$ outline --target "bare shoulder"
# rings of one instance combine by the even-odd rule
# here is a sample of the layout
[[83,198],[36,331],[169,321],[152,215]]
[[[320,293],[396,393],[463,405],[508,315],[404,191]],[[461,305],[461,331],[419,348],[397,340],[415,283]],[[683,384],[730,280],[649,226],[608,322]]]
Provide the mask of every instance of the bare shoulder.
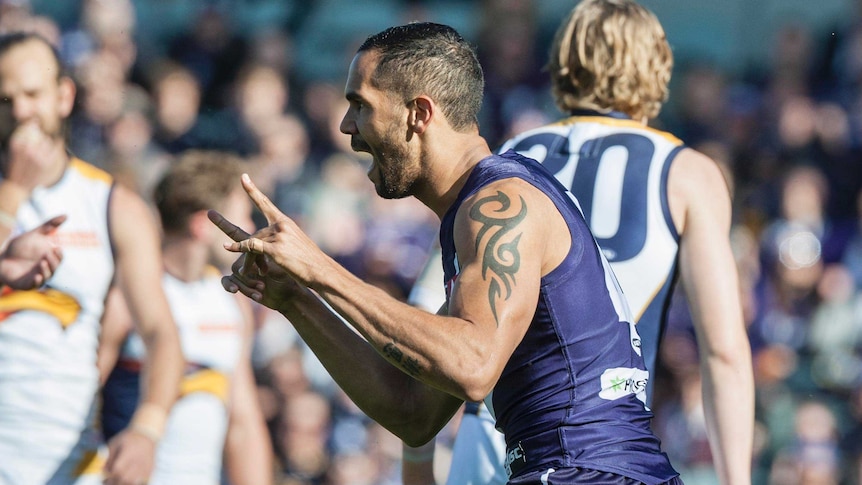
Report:
[[510,227],[521,224],[541,215],[554,206],[549,197],[524,180],[517,178],[511,178],[493,182],[483,187],[465,200],[458,210],[456,225],[466,223],[478,223]]
[[668,181],[668,196],[670,209],[674,223],[680,233],[684,232],[687,221],[693,213],[698,213],[704,211],[730,212],[730,190],[727,176],[724,170],[716,161],[702,153],[690,148],[686,148],[678,154],[671,165]]
[[141,197],[125,186],[121,184],[115,184],[112,194],[111,201],[112,209],[128,210],[135,211],[146,211],[150,214],[148,207]]
[[547,194],[522,178],[513,177],[492,182],[483,187],[470,197],[467,198],[460,208],[469,207],[481,200],[493,200],[497,198],[501,200],[528,202],[537,207],[553,207],[553,203]]
[[723,169],[716,161],[702,153],[687,147],[678,154],[671,167],[669,177],[669,184],[672,190],[683,190],[702,197],[705,190],[709,193],[717,192],[727,197],[729,193],[729,187],[727,175]]
[[518,178],[508,178],[490,183],[465,200],[458,211],[455,224],[455,239],[459,250],[466,249],[463,245],[471,245],[475,251],[512,251],[519,247],[524,254],[545,256],[537,259],[544,272],[557,265],[570,246],[570,238],[565,220],[548,195],[525,180]]
[[109,211],[110,231],[111,237],[115,244],[123,245],[125,241],[134,240],[144,237],[158,237],[158,232],[153,212],[140,196],[126,187],[118,184],[114,187],[110,202]]

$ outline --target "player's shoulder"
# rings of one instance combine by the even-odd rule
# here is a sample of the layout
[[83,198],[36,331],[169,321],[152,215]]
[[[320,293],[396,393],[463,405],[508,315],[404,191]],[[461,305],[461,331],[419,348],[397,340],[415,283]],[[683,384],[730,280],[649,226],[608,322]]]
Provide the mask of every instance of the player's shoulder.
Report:
[[457,212],[456,223],[471,223],[483,226],[493,226],[508,227],[525,224],[540,226],[546,222],[550,211],[555,207],[553,202],[547,193],[524,178],[515,176],[496,180],[485,185],[464,199]]
[[119,241],[118,234],[136,234],[143,238],[144,234],[158,236],[155,214],[149,205],[133,190],[121,184],[114,184],[111,193],[108,210],[109,214],[109,228],[115,242]]
[[[136,215],[143,211],[151,215],[151,210],[143,198],[130,188],[120,184],[115,184],[112,190],[111,200],[112,210],[120,210],[127,214],[127,216]],[[126,211],[131,211],[130,213]]]
[[684,148],[676,157],[670,169],[668,180],[668,189],[672,199],[681,198],[686,201],[687,206],[702,204],[724,204],[729,200],[732,189],[732,176],[727,167],[703,153],[691,148]]
[[516,176],[512,176],[491,181],[484,185],[478,188],[463,201],[460,208],[469,207],[480,200],[491,200],[508,201],[514,198],[533,187],[522,178]]
[[76,157],[73,157],[70,162],[69,167],[72,171],[78,174],[85,179],[90,180],[109,185],[113,183],[113,176],[108,172],[94,165]]
[[719,183],[725,185],[729,185],[729,172],[726,167],[719,162],[704,153],[689,147],[685,147],[676,156],[670,174],[671,179],[681,179],[690,185],[711,184]]

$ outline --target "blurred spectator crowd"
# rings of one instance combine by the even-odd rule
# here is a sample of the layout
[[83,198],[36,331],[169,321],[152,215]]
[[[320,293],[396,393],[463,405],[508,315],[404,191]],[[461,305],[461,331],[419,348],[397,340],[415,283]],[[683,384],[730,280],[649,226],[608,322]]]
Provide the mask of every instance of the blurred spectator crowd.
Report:
[[[357,274],[405,300],[436,235],[437,218],[415,200],[382,201],[365,177],[368,160],[352,151],[337,127],[346,108],[341,88],[349,59],[366,35],[409,20],[431,20],[452,24],[476,44],[486,72],[487,90],[480,126],[493,148],[513,134],[560,117],[553,106],[543,65],[554,26],[539,21],[533,2],[524,0],[397,0],[366,2],[339,0],[86,0],[55,2],[0,0],[0,31],[37,30],[55,43],[79,88],[77,104],[68,132],[72,153],[106,169],[146,197],[174,155],[188,148],[223,149],[243,156],[253,180],[327,252]],[[862,19],[834,32],[813,31],[802,22],[782,25],[773,38],[768,63],[734,73],[707,63],[685,60],[675,66],[671,97],[656,124],[715,159],[724,168],[734,199],[735,226],[731,235],[738,265],[754,359],[756,388],[755,484],[862,484]],[[261,399],[278,457],[276,475],[281,485],[399,484],[400,442],[372,422],[347,400],[281,316],[261,309],[254,358]],[[683,298],[676,298],[662,351],[655,407],[655,426],[673,462],[689,485],[716,483],[705,433],[695,339]],[[446,451],[458,423],[450,424],[437,445]]]

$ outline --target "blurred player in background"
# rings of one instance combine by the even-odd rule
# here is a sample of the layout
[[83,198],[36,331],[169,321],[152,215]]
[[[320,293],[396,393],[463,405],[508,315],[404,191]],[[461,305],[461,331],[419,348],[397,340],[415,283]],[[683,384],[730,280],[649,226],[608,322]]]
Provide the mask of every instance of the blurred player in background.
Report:
[[[729,241],[731,213],[728,187],[716,162],[687,147],[673,135],[647,127],[647,122],[657,116],[666,97],[674,59],[661,25],[653,14],[632,0],[585,0],[576,6],[558,30],[551,49],[549,65],[553,94],[559,109],[571,117],[522,134],[502,144],[501,153],[511,149],[542,162],[576,197],[595,237],[609,261],[636,318],[647,368],[655,374],[657,353],[675,280],[681,276],[696,330],[703,380],[703,400],[714,463],[722,484],[750,484],[753,437],[754,394],[750,346],[743,322],[736,268]],[[472,404],[466,408],[453,449],[448,484],[505,484],[501,438],[486,410]],[[403,474],[406,485],[433,484],[430,462],[433,458],[433,442],[417,450],[405,446]],[[443,299],[441,280],[419,281],[411,299],[427,309]],[[440,265],[439,257],[432,256],[428,264]]]
[[[177,333],[160,282],[162,271],[157,227],[146,204],[129,190],[114,184],[110,175],[68,154],[63,129],[74,103],[76,87],[63,70],[53,45],[35,34],[15,33],[0,37],[0,135],[3,179],[0,183],[0,241],[38,226],[53,216],[66,215],[65,221],[54,234],[64,258],[46,284],[31,290],[4,288],[0,298],[0,484],[35,484],[102,483],[102,470],[108,484],[145,484],[151,471],[156,444],[162,434],[167,414],[174,401],[183,366]],[[107,462],[97,453],[98,435],[93,429],[99,380],[96,361],[100,322],[111,281],[117,281],[130,306],[149,354],[155,356],[145,370],[147,378],[142,402],[129,423],[109,444]]]
[[[187,362],[179,399],[170,414],[165,435],[160,443],[150,484],[219,484],[224,463],[231,485],[268,485],[273,479],[271,443],[259,405],[251,365],[251,345],[253,329],[250,301],[224,291],[221,285],[222,268],[227,268],[233,258],[221,246],[225,236],[208,221],[207,209],[216,209],[229,215],[243,227],[252,228],[250,200],[235,182],[241,172],[241,161],[234,156],[219,152],[198,150],[182,153],[155,188],[154,199],[164,231],[163,258],[165,270],[163,283],[180,336],[183,352]],[[102,418],[104,434],[109,438],[124,427],[138,402],[140,369],[148,359],[140,338],[133,330],[133,321],[120,295],[114,292],[108,305],[99,356],[99,367],[104,380]]]

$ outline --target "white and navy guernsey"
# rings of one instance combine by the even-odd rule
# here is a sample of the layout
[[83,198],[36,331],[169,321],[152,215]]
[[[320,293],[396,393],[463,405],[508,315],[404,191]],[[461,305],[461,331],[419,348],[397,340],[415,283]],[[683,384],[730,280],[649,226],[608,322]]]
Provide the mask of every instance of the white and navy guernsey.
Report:
[[[618,112],[603,114],[593,111],[581,110],[558,122],[522,133],[504,144],[500,151],[512,149],[523,155],[537,160],[577,197],[584,216],[621,286],[634,316],[642,342],[643,355],[647,368],[654,372],[657,354],[677,274],[679,235],[670,216],[667,189],[668,172],[675,157],[685,147],[679,139],[668,133],[648,127]],[[652,400],[652,385],[647,389],[648,403]]]

